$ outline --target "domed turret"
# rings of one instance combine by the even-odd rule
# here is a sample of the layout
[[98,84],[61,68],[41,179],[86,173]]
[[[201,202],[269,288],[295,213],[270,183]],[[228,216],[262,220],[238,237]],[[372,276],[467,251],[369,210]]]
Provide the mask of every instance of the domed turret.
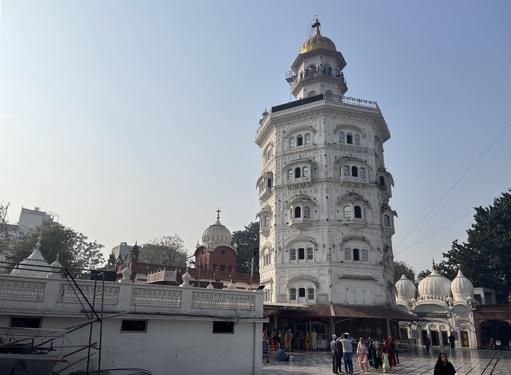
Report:
[[445,299],[449,297],[451,288],[451,282],[445,277],[441,275],[433,267],[431,274],[421,280],[418,286],[418,291],[421,298]]
[[311,36],[302,46],[300,52],[301,54],[309,52],[313,50],[322,48],[336,52],[336,47],[333,41],[325,36],[321,35],[320,30],[320,24],[318,20],[311,26],[315,31],[314,35]]
[[209,245],[211,247],[215,247],[218,245],[225,245],[230,246],[232,241],[232,235],[230,231],[226,227],[220,223],[220,210],[217,210],[217,219],[215,223],[211,225],[203,232],[202,237],[202,242]]
[[30,277],[34,277],[45,278],[52,272],[52,270],[40,251],[41,241],[40,236],[37,242],[35,248],[31,254],[17,265],[10,273],[10,275]]
[[469,279],[465,277],[460,268],[456,277],[451,284],[451,289],[454,300],[454,302],[466,302],[467,298],[473,298],[474,288],[472,283]]
[[417,289],[414,283],[405,276],[407,275],[402,274],[401,278],[397,281],[395,285],[397,292],[397,303],[404,302],[409,304],[412,299],[415,298],[416,291]]

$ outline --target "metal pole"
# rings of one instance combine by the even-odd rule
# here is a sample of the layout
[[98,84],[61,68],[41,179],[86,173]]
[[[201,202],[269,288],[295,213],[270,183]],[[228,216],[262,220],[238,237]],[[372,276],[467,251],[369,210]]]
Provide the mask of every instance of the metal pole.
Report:
[[[89,374],[90,356],[91,350],[92,334],[93,328],[93,324],[92,321],[90,325],[88,346],[87,357],[86,374]],[[95,300],[96,294],[97,278],[95,278],[94,283],[93,293],[92,308],[94,311]]]
[[103,278],[102,279],[102,285],[101,306],[101,313],[100,311],[101,320],[99,321],[100,325],[99,342],[98,364],[98,371],[101,371],[102,350],[102,337],[103,319],[104,303],[105,283],[105,273],[103,270],[102,274]]

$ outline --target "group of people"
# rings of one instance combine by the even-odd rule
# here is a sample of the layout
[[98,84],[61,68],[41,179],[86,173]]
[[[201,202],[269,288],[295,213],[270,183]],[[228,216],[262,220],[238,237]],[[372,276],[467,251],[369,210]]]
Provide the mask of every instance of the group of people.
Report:
[[330,348],[332,356],[332,365],[333,373],[342,373],[342,364],[344,361],[344,369],[347,374],[353,373],[353,352],[355,352],[358,365],[361,371],[368,372],[370,366],[376,369],[381,369],[385,372],[390,372],[393,367],[399,365],[399,348],[400,342],[394,336],[382,341],[370,339],[364,341],[363,337],[357,341],[346,332],[339,338],[335,335],[332,336],[332,340],[330,344]]
[[[495,341],[492,336],[488,341],[488,345],[489,349],[494,350],[502,350],[502,340],[498,338]],[[509,339],[508,345],[510,349],[511,347],[511,339]]]
[[283,347],[285,350],[290,351],[293,349],[297,349],[307,351],[316,351],[317,347],[318,335],[314,328],[312,331],[306,331],[304,335],[299,331],[295,336],[290,328],[284,334],[280,331],[273,331],[271,339],[272,350],[276,352],[279,348]]

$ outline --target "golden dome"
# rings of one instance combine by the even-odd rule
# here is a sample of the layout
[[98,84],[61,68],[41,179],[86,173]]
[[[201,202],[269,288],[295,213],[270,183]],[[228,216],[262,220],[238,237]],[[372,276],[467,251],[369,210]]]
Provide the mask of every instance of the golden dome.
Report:
[[322,36],[317,29],[317,33],[309,39],[303,44],[301,49],[300,54],[306,53],[320,48],[327,49],[332,51],[336,51],[336,47],[333,41],[326,37]]

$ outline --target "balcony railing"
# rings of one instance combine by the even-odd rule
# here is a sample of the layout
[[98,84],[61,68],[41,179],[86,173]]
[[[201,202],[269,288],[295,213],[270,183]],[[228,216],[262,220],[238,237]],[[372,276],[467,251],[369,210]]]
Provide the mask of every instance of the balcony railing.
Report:
[[[104,295],[101,286],[102,282],[97,282],[95,304],[97,309],[103,299],[104,310],[110,313],[117,313],[172,314],[198,316],[205,315],[209,316],[228,317],[263,318],[263,293],[259,291],[250,291],[223,289],[206,289],[189,286],[185,287],[162,285],[149,285],[126,283],[105,282]],[[34,314],[56,313],[63,314],[77,314],[83,312],[83,307],[87,306],[82,295],[74,290],[64,279],[41,279],[28,277],[0,275],[0,311],[6,313],[26,310]],[[88,280],[77,280],[79,287],[88,300],[92,303],[94,290],[94,281]]]

